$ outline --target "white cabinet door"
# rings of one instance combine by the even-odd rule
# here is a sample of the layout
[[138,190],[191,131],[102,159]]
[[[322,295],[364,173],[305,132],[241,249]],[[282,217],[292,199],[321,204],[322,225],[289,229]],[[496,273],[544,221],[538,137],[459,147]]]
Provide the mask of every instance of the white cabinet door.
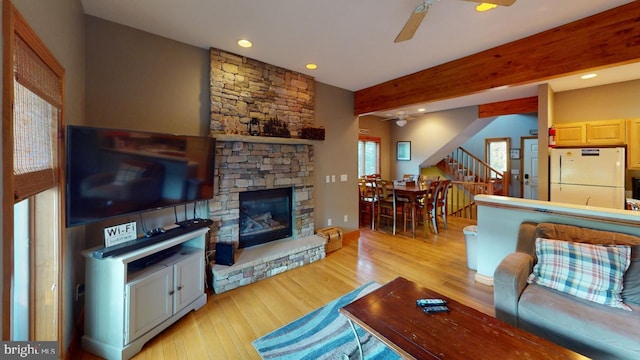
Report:
[[174,312],[177,312],[204,293],[204,267],[205,269],[203,250],[198,250],[174,265],[175,294],[174,303]]
[[126,286],[126,304],[125,315],[126,319],[125,324],[128,324],[128,331],[125,335],[125,344],[127,344],[155,327],[167,319],[172,316],[173,298],[173,267],[165,267],[158,271],[129,283]]

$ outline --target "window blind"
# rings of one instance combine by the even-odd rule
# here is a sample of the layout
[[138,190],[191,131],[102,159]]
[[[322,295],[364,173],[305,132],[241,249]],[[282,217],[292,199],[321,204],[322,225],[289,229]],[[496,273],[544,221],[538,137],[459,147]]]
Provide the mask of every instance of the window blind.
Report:
[[55,185],[57,176],[57,154],[56,141],[62,97],[62,81],[37,55],[20,37],[16,36],[15,41],[14,66],[14,160],[14,201],[17,202],[47,189]]

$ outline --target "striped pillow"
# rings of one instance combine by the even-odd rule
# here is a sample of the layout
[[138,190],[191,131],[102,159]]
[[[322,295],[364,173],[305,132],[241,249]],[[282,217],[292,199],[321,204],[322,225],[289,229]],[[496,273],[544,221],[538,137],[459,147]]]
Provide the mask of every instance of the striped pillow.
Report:
[[536,238],[536,253],[538,261],[528,279],[528,283],[534,283],[576,296],[586,300],[627,310],[632,310],[622,302],[621,293],[623,286],[623,276],[630,263],[630,247],[622,245],[597,245],[556,240]]

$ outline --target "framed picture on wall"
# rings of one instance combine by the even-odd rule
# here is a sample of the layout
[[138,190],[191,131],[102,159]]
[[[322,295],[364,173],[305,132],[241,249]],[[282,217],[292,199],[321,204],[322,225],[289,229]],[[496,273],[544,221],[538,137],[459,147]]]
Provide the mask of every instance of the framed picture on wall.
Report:
[[397,144],[397,160],[403,161],[407,161],[411,160],[411,142],[409,141],[398,141]]
[[515,160],[520,159],[520,149],[518,148],[511,148],[510,151],[510,159],[514,159]]

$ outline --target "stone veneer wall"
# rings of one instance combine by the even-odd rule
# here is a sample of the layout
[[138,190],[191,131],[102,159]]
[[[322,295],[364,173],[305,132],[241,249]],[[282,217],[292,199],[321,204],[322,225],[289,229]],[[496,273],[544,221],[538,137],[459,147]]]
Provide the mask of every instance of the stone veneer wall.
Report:
[[222,242],[233,243],[237,246],[239,239],[239,193],[245,191],[284,187],[293,187],[293,219],[292,234],[294,238],[312,235],[314,231],[313,202],[313,146],[304,144],[271,144],[234,141],[218,141],[216,147],[216,164],[217,188],[213,200],[209,202],[211,220],[213,220],[215,225],[211,235],[211,242]]
[[287,124],[293,136],[299,134],[299,130],[306,126],[313,126],[314,121],[315,91],[315,81],[313,77],[217,49],[210,48],[210,91],[211,109],[210,128],[212,135],[221,133],[247,135],[247,125],[252,118],[257,118],[260,122],[276,117]]

